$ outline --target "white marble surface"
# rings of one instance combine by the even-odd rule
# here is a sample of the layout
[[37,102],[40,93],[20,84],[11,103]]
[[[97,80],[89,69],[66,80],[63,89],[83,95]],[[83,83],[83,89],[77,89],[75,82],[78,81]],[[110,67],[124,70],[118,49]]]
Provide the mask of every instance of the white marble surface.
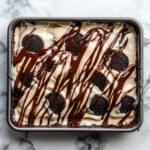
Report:
[[[144,150],[150,150],[150,117],[150,67],[149,69],[150,60],[150,0],[83,0],[20,0],[1,0],[0,3],[0,150],[55,150],[95,150],[137,150],[139,149]],[[144,93],[144,122],[140,130],[132,133],[65,133],[57,133],[53,132],[37,133],[24,133],[16,132],[9,128],[6,121],[6,70],[7,60],[6,56],[7,52],[6,44],[7,40],[7,28],[10,21],[14,18],[21,16],[32,16],[55,17],[80,17],[78,16],[87,17],[134,17],[140,21],[144,29]]]

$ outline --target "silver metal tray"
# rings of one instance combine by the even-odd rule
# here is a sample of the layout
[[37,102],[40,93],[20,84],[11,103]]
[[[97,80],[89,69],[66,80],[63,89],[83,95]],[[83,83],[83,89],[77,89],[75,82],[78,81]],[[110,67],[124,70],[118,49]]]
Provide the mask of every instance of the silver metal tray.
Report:
[[[134,131],[138,129],[141,125],[143,121],[143,30],[141,24],[136,20],[132,18],[42,18],[44,17],[39,18],[35,17],[29,18],[23,17],[25,18],[17,18],[15,19],[10,23],[8,28],[7,43],[7,70],[8,75],[7,81],[7,119],[8,123],[12,129],[19,131],[90,131],[109,132],[125,132]],[[83,127],[79,128],[55,127],[18,127],[13,124],[11,118],[12,114],[11,101],[11,91],[12,93],[11,86],[11,80],[9,77],[10,74],[11,76],[12,58],[12,35],[13,31],[17,24],[21,22],[22,21],[32,22],[43,21],[70,21],[74,22],[78,21],[98,22],[103,23],[120,22],[124,22],[132,24],[135,28],[138,36],[137,39],[137,57],[138,61],[137,72],[138,79],[137,80],[137,92],[139,103],[137,107],[137,121],[136,125],[131,128],[127,128],[103,127]]]

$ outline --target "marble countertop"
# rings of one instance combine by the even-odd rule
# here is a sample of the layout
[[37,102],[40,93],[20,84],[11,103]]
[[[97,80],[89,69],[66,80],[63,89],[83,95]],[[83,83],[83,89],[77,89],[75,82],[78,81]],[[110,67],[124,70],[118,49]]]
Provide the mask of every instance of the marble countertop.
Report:
[[[150,59],[150,0],[108,0],[106,1],[94,0],[46,0],[41,2],[41,0],[1,0],[0,9],[0,76],[0,141],[0,150],[42,150],[58,149],[65,150],[120,150],[125,150],[130,149],[135,150],[139,149],[146,150],[150,150],[150,117],[150,68],[149,70]],[[77,132],[71,133],[48,132],[40,133],[36,132],[32,133],[17,132],[12,130],[8,125],[6,119],[6,92],[7,94],[6,86],[7,50],[7,28],[9,23],[13,18],[20,17],[25,17],[23,16],[46,17],[134,17],[140,21],[144,29],[144,96],[144,121],[142,126],[139,131],[137,131],[130,133],[81,133]]]

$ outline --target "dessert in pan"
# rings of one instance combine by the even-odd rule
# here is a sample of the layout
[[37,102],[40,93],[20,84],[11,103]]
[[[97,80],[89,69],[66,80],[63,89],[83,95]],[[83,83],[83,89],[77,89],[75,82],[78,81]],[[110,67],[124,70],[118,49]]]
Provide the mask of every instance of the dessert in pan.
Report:
[[125,128],[132,127],[136,121],[136,107],[138,103],[137,98],[137,89],[136,80],[137,74],[136,65],[136,36],[137,36],[133,26],[127,23],[118,22],[112,23],[76,22],[40,21],[35,23],[23,22],[16,26],[13,32],[13,44],[12,67],[13,78],[12,83],[12,97],[11,102],[13,110],[12,120],[15,125],[21,127],[72,127],[114,127]]

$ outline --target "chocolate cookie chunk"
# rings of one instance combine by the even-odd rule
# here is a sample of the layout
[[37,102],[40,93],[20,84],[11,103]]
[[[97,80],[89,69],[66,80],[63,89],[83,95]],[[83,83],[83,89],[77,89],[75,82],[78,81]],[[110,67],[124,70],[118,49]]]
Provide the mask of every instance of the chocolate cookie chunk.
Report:
[[42,39],[37,35],[30,35],[32,36],[27,35],[23,38],[22,42],[22,46],[25,48],[27,48],[27,51],[33,52],[36,53],[36,52],[44,47],[44,43]]
[[114,52],[111,58],[111,60],[109,66],[111,69],[116,69],[114,70],[120,71],[127,67],[129,65],[129,61],[128,58],[124,53],[120,52]]
[[50,59],[48,58],[45,65],[46,67],[45,71],[46,70],[48,72],[49,72],[53,69],[55,62],[56,61],[50,61]]
[[12,91],[12,103],[11,104],[14,109],[17,105],[19,100],[23,95],[23,92],[19,89],[18,88],[14,88]]
[[120,112],[122,113],[126,113],[133,109],[133,104],[135,101],[135,99],[133,97],[126,95],[123,99],[121,103]]
[[128,32],[129,28],[127,24],[124,24],[123,27],[120,38],[119,43],[120,45],[122,43],[124,39],[127,32]]
[[62,111],[65,107],[66,103],[64,99],[61,95],[54,92],[46,96],[47,100],[48,98],[49,104],[49,108],[56,114],[58,114],[62,112]]
[[71,72],[67,74],[66,79],[67,80],[71,78],[72,74]]
[[102,73],[98,72],[97,72],[93,75],[94,77],[93,81],[92,81],[94,85],[96,85],[102,92],[105,86],[106,86],[108,82],[106,78]]
[[12,92],[12,96],[16,98],[20,98],[23,94],[21,90],[17,88],[14,88]]
[[66,45],[66,50],[72,52],[74,55],[79,56],[83,49],[84,48],[85,42],[83,44],[82,41],[80,41],[83,36],[82,34],[78,33],[73,37],[71,38],[66,40],[66,44],[65,47]]
[[32,79],[33,81],[33,76],[31,72],[27,73],[26,77],[25,74],[26,73],[22,73],[20,76],[20,81],[22,82],[24,86],[26,86],[30,87],[31,85]]
[[90,106],[90,110],[95,114],[93,115],[102,115],[106,112],[107,108],[107,101],[104,97],[100,97],[96,95],[92,98]]

